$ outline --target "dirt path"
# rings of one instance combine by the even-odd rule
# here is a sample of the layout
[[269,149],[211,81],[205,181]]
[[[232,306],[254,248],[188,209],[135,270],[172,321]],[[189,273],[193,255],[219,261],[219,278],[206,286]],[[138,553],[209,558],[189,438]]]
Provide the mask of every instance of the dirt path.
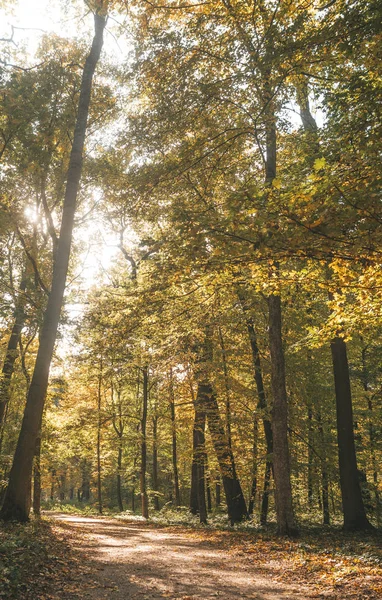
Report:
[[226,600],[241,598],[263,600],[292,600],[314,598],[306,587],[289,585],[276,581],[278,564],[269,564],[269,575],[258,572],[249,559],[219,548],[218,543],[199,539],[186,532],[175,532],[171,530],[150,528],[143,524],[119,522],[113,519],[63,515],[51,515],[59,527],[70,533],[73,547],[85,557],[89,575],[83,577],[81,598],[91,598],[95,600],[156,600],[168,598],[176,600],[203,600],[220,598]]

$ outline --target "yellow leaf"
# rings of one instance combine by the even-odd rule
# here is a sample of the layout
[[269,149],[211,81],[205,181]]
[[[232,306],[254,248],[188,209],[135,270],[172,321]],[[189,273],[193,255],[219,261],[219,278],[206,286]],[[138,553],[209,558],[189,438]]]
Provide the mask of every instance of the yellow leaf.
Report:
[[314,162],[314,163],[313,167],[315,171],[318,171],[322,169],[326,166],[326,161],[324,157],[320,157],[322,158],[317,158]]

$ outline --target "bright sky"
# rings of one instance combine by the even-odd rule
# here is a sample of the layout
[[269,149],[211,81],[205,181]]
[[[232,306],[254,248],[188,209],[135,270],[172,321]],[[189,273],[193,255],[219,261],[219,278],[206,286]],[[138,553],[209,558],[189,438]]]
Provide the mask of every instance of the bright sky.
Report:
[[[38,47],[41,36],[47,33],[53,32],[66,38],[88,37],[90,43],[93,33],[93,21],[91,15],[87,11],[83,1],[74,2],[66,0],[18,0],[12,8],[12,14],[7,14],[5,10],[0,9],[0,37],[9,38],[14,26],[13,40],[19,49],[25,49],[28,62],[33,62],[33,57]],[[79,260],[79,265],[73,285],[74,290],[80,288],[85,291],[92,286],[97,278],[106,274],[109,268],[119,255],[120,251],[117,246],[118,240],[113,234],[107,231],[92,214],[87,222],[76,228],[74,235],[74,243],[81,242],[84,248]],[[106,32],[103,52],[107,54],[109,59],[119,61],[126,58],[128,47],[126,41],[118,40],[110,33]],[[71,317],[76,318],[82,311],[82,304],[76,304],[74,298],[74,303],[66,306]],[[108,30],[114,25],[111,21]],[[89,199],[89,205],[94,203]]]
[[[12,25],[16,28],[14,32],[14,40],[20,48],[25,45],[28,55],[32,57],[38,45],[40,37],[45,33],[53,32],[66,38],[79,37],[83,39],[85,35],[91,40],[93,29],[93,20],[82,0],[18,0],[12,8],[12,14],[0,8],[0,37],[10,37]],[[108,57],[118,61],[125,59],[129,48],[126,40],[118,39],[112,30],[115,25],[114,20],[110,19],[107,26],[104,42],[104,51]]]

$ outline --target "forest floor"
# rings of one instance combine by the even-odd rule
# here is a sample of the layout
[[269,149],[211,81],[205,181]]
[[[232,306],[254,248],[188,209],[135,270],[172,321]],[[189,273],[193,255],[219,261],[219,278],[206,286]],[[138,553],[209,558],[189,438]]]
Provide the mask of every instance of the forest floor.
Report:
[[[23,600],[156,600],[164,599],[183,600],[205,600],[216,598],[231,600],[239,598],[263,600],[306,600],[311,599],[342,600],[376,600],[382,598],[381,549],[377,535],[350,536],[337,531],[312,531],[297,540],[279,539],[270,534],[190,528],[177,526],[165,527],[134,521],[120,521],[115,518],[90,517],[64,514],[50,514],[48,519],[26,525],[5,525],[0,535],[0,598]],[[5,556],[1,564],[1,551]]]

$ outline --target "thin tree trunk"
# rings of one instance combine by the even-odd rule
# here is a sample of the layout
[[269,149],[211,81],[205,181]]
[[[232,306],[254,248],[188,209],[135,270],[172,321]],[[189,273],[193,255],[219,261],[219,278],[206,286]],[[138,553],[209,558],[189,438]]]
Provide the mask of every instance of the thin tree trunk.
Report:
[[99,514],[103,514],[102,489],[102,481],[101,448],[101,436],[102,422],[101,413],[102,391],[102,358],[101,360],[100,373],[98,379],[97,407],[97,415],[98,419],[97,424],[97,441],[96,445],[97,457],[97,488],[98,506],[98,510]]
[[122,495],[122,480],[121,482],[122,460],[123,451],[122,444],[122,437],[120,437],[119,440],[118,454],[117,461],[117,470],[118,468],[117,477],[117,497],[118,507],[120,512],[123,512],[124,509]]
[[207,512],[205,490],[205,432],[206,416],[205,411],[198,407],[198,397],[195,401],[195,414],[193,432],[193,451],[192,474],[190,508],[192,514],[199,514],[200,523],[207,524]]
[[219,477],[220,476],[217,476],[215,484],[215,505],[217,508],[220,507],[221,501],[221,483]]
[[253,512],[254,497],[257,486],[257,442],[258,426],[257,422],[258,418],[257,411],[262,412],[262,420],[267,452],[265,469],[263,493],[261,508],[260,521],[262,525],[266,525],[268,512],[269,500],[270,477],[272,473],[273,447],[273,440],[272,427],[268,411],[268,407],[262,373],[260,353],[257,341],[257,337],[252,317],[248,315],[248,308],[244,292],[239,285],[236,290],[243,312],[244,312],[251,349],[255,380],[258,398],[257,408],[254,414],[254,420],[253,463],[254,461],[253,472],[252,489],[251,493],[252,505],[250,500],[249,515]]
[[220,417],[218,403],[212,387],[209,381],[209,368],[211,368],[212,352],[212,335],[211,328],[207,326],[204,344],[195,367],[195,376],[198,383],[197,396],[196,402],[200,409],[205,412],[214,448],[218,461],[226,498],[229,518],[232,524],[243,520],[248,517],[247,509],[244,497],[239,480],[237,476],[233,454],[226,437],[226,432]]
[[6,413],[6,409],[9,401],[11,381],[14,369],[21,332],[25,322],[25,315],[24,311],[25,303],[25,292],[27,285],[27,274],[25,268],[20,285],[14,318],[14,322],[7,346],[0,379],[0,430],[1,434],[4,425]]
[[147,449],[146,430],[148,406],[148,368],[146,365],[143,369],[143,403],[141,423],[141,457],[140,480],[141,508],[143,517],[147,519],[149,515],[148,510],[148,500],[146,480],[147,462]]
[[210,512],[212,511],[212,502],[211,485],[209,468],[208,463],[208,457],[206,453],[205,455],[205,482],[207,501],[207,511]]
[[171,417],[172,437],[172,454],[173,474],[174,496],[174,504],[178,507],[181,503],[180,498],[179,477],[177,459],[177,446],[176,425],[176,421],[175,402],[174,395],[173,378],[172,371],[170,368],[170,380],[169,393],[170,413]]
[[346,345],[345,341],[340,337],[335,337],[331,343],[331,347],[335,387],[337,422],[337,432],[339,459],[340,479],[344,520],[344,528],[351,531],[368,529],[372,527],[367,518],[362,497],[358,474],[353,425],[353,414],[350,381]]
[[319,407],[317,412],[317,416],[318,430],[320,442],[321,468],[322,503],[323,519],[323,524],[328,525],[330,524],[329,497],[329,481],[327,460],[326,449],[326,443],[325,439],[323,423],[322,424],[321,408]]
[[41,441],[42,433],[41,429],[42,427],[40,424],[40,428],[37,439],[34,457],[33,478],[33,512],[35,516],[40,516],[41,512]]
[[154,495],[154,510],[159,511],[160,507],[159,505],[158,488],[158,438],[157,440],[158,434],[158,417],[155,413],[153,420],[153,461],[152,484]]
[[227,360],[226,352],[223,335],[222,334],[221,328],[219,325],[218,330],[219,338],[222,355],[223,369],[224,376],[225,398],[225,417],[226,423],[227,441],[230,448],[232,449],[232,443],[231,420],[231,408],[230,391]]
[[[378,472],[376,452],[376,441],[375,430],[373,420],[373,403],[370,394],[367,365],[366,362],[366,356],[367,348],[362,346],[362,383],[366,396],[368,411],[368,429],[370,449],[372,469],[373,473],[373,483],[376,506],[377,524],[380,525],[381,515],[381,506],[379,490]],[[363,340],[361,337],[361,341],[363,344]]]
[[257,415],[258,414],[254,413],[253,418],[253,436],[252,459],[252,482],[251,486],[250,497],[248,505],[248,512],[249,516],[252,516],[254,511],[254,507],[257,489],[258,469],[258,422]]
[[313,480],[314,464],[313,445],[314,441],[313,430],[313,413],[312,408],[311,401],[312,400],[308,399],[308,406],[307,410],[308,422],[308,482],[308,505],[311,510],[313,506]]
[[52,285],[42,325],[39,346],[35,366],[10,476],[9,483],[0,516],[4,520],[26,521],[29,519],[30,503],[28,492],[32,471],[33,457],[44,405],[48,383],[50,365],[53,353],[66,283],[75,213],[83,160],[83,152],[94,72],[101,53],[106,17],[95,14],[95,33],[91,49],[85,63],[82,78],[77,116],[72,148],[69,163],[59,242],[53,269]]
[[53,469],[51,471],[51,477],[50,496],[50,500],[53,501],[54,499],[55,490],[56,476],[56,471],[57,470]]
[[267,523],[268,509],[269,505],[270,483],[273,463],[269,460],[266,461],[265,469],[263,491],[260,515],[260,524],[264,527]]

